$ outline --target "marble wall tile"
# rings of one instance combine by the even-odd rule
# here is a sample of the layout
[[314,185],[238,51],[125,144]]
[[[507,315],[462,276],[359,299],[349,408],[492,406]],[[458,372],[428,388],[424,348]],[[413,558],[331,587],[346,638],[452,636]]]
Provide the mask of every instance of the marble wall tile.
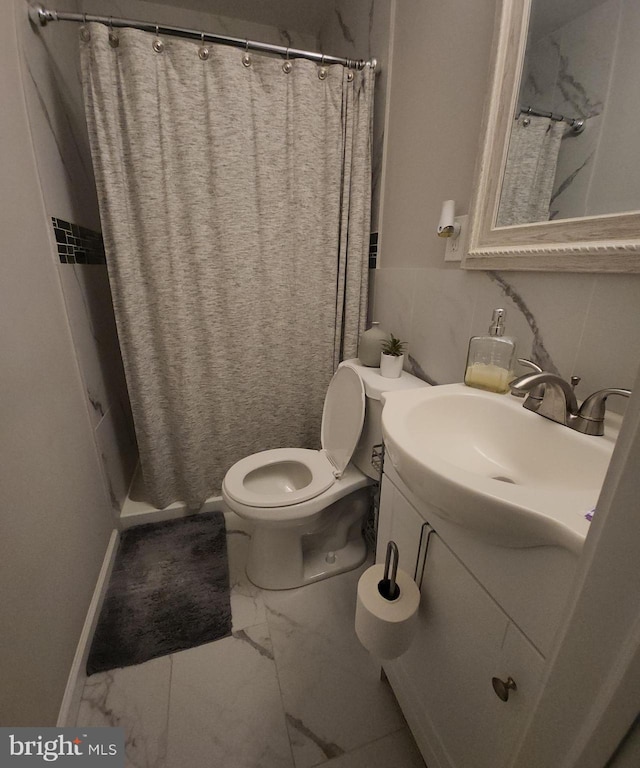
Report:
[[126,415],[120,403],[116,402],[106,413],[95,430],[95,439],[102,462],[105,475],[105,481],[114,513],[119,514],[126,498],[128,489],[136,467],[138,455],[135,442],[132,438]]
[[640,71],[640,6],[636,0],[623,0],[613,73],[607,100],[607,109],[602,130],[602,137],[596,159],[587,205],[588,214],[607,213],[640,209],[640,177],[636,162],[630,162],[631,158],[637,158],[637,132],[634,128],[640,120],[640,97],[635,78],[629,74]]
[[592,183],[595,155],[602,136],[602,117],[607,108],[620,11],[620,0],[607,0],[558,30],[551,37],[558,54],[559,66],[550,109],[559,113],[588,118],[585,131],[577,136],[567,136],[562,142],[551,205],[552,218],[588,215],[588,193]]
[[[640,362],[640,275],[597,275],[595,279],[595,289],[577,351],[573,374],[583,377],[577,388],[578,397],[583,398],[597,389],[608,387],[629,388],[633,386]],[[610,397],[606,406],[616,412],[624,412],[626,399],[618,397]]]
[[558,48],[559,56],[559,70],[551,109],[562,114],[575,114],[585,117],[601,114],[605,107],[610,80],[620,12],[620,0],[607,0],[579,16],[555,32],[551,36]]
[[408,352],[412,355],[412,316],[416,286],[416,280],[417,270],[407,269],[377,269],[371,271],[373,284],[370,296],[370,314],[372,321],[378,321],[383,329],[393,333],[408,344]]
[[391,43],[390,36],[392,4],[389,0],[336,0],[332,13],[319,35],[319,43],[322,50],[343,57],[368,60],[375,58],[378,63],[378,72],[375,83],[372,161],[372,230],[377,230],[379,225],[382,184],[382,177],[384,166],[384,134],[385,118],[387,107],[388,76]]
[[[25,14],[18,17],[26,99],[41,188],[48,215],[94,230],[101,229],[80,84],[77,36],[78,25],[61,23],[33,30]],[[60,264],[52,235],[52,258],[56,259],[70,329],[86,395],[86,405],[93,427],[97,450],[102,459],[106,486],[112,507],[119,513],[135,464],[137,453],[122,363],[118,344],[106,266]],[[67,0],[58,9],[80,12],[80,5],[73,0]]]
[[439,269],[428,268],[416,271],[414,302],[411,337],[412,341],[410,351],[431,383],[448,383],[462,381],[476,298],[476,286],[481,277],[476,274],[464,272],[457,268],[446,267]]
[[172,665],[172,656],[166,656],[143,664],[91,675],[86,681],[77,720],[78,727],[123,727],[125,732],[126,768],[162,768],[171,766],[166,761],[168,707]]
[[596,152],[600,141],[603,115],[590,117],[583,131],[577,135],[567,132],[562,139],[556,171],[556,176],[550,203],[550,219],[580,217],[587,215],[588,207],[588,196],[591,188]]
[[[25,10],[24,15],[19,15],[19,29],[26,101],[40,180],[46,207],[49,214],[95,230],[100,230],[100,224],[94,178],[84,114],[79,71],[78,34],[77,25],[61,23],[34,30],[30,24]],[[79,11],[79,4],[72,0],[62,4],[61,10]]]
[[[375,274],[374,306],[376,316],[387,328],[389,323],[400,329],[410,328],[407,337],[415,373],[433,383],[451,383],[462,380],[469,336],[486,334],[494,307],[505,307],[507,334],[517,338],[517,356],[536,360],[544,369],[556,372],[568,380],[573,374],[582,377],[576,391],[579,400],[601,387],[632,387],[640,360],[640,277],[633,275],[612,275],[506,272],[469,272],[429,269],[420,270],[380,269]],[[607,407],[621,414],[626,404],[622,398],[611,398]]]
[[59,272],[64,294],[66,309],[87,393],[90,414],[95,428],[111,406],[115,404],[125,385],[124,372],[119,349],[106,268],[99,265],[68,265],[60,265]]
[[360,644],[354,630],[356,585],[362,568],[342,575],[306,586],[302,589],[264,593],[267,615],[296,768],[307,768],[340,756],[377,738],[397,731],[403,724],[403,718],[387,683],[380,681],[378,666]]
[[480,283],[473,323],[473,335],[485,334],[489,326],[493,309],[500,306],[506,308],[506,333],[517,338],[517,356],[532,359],[547,370],[559,373],[567,379],[574,373],[576,350],[582,334],[595,282],[595,276],[587,274],[556,274],[513,272],[483,273],[484,278]]
[[[402,330],[408,340],[413,372],[432,383],[446,384],[462,380],[469,336],[486,334],[494,307],[505,307],[507,334],[517,338],[517,356],[536,360],[544,369],[556,372],[568,380],[573,374],[582,378],[575,392],[580,400],[601,387],[632,387],[640,360],[640,277],[633,275],[612,275],[506,272],[469,273],[428,268],[423,270],[379,269],[375,275],[374,304],[375,317],[388,329],[390,324]],[[624,413],[625,399],[611,397],[607,405],[613,412]]]
[[520,91],[520,106],[526,107],[530,106],[545,110],[548,101],[552,100],[558,75],[560,51],[551,36],[546,36],[538,40],[529,42],[525,62]]
[[281,701],[273,650],[267,625],[257,625],[218,641],[174,655],[169,708],[167,766],[233,766],[237,768],[294,768]]
[[110,15],[155,22],[162,24],[199,29],[243,39],[247,38],[278,45],[282,45],[309,50],[317,50],[319,40],[313,35],[292,29],[284,30],[276,27],[221,15],[211,12],[198,11],[176,5],[157,3],[146,0],[78,0],[83,12],[100,14],[106,16]]
[[571,116],[588,118],[584,132],[578,136],[568,135],[563,139],[560,151],[551,206],[551,218],[567,218],[595,212],[588,204],[595,165],[596,152],[601,142],[603,119],[608,103],[622,0],[606,0],[543,38],[534,42],[528,51],[521,93],[521,104]]

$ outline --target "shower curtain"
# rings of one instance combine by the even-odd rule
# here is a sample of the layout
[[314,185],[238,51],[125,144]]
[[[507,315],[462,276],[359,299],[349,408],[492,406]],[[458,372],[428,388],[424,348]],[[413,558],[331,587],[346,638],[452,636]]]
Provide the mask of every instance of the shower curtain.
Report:
[[167,37],[154,46],[155,35],[132,29],[120,30],[118,47],[110,46],[108,26],[90,23],[82,36],[81,59],[84,96],[116,319],[138,439],[143,476],[151,502],[161,508],[178,499],[195,506],[220,489],[224,473],[235,461],[256,451],[284,446],[318,448],[322,406],[327,384],[341,358],[355,355],[366,315],[373,73],[368,67],[362,72],[295,59],[283,67],[283,60],[224,46],[195,42]]
[[504,226],[549,220],[550,214],[549,207],[554,183],[561,140],[567,127],[566,123],[535,116],[521,116],[514,123],[511,134],[503,182],[501,199],[497,219],[496,226]]

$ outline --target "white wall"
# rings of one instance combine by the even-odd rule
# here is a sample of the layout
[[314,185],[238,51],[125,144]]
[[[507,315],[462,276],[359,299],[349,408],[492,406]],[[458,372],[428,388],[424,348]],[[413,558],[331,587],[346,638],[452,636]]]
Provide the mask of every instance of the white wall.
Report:
[[70,666],[113,523],[67,319],[57,267],[53,257],[52,232],[48,222],[38,178],[25,105],[19,61],[16,21],[12,8],[4,14],[0,28],[0,136],[0,181],[2,232],[0,243],[0,357],[3,362],[0,377],[0,480],[2,507],[0,546],[0,637],[0,725],[54,725]]
[[[494,306],[507,308],[507,331],[518,338],[518,355],[536,357],[546,368],[559,371],[563,376],[583,376],[577,392],[580,398],[603,386],[632,387],[640,356],[640,275],[609,275],[507,272],[497,273],[467,273],[455,264],[443,263],[445,243],[435,235],[442,199],[456,198],[459,213],[467,213],[472,191],[482,115],[488,87],[488,71],[494,19],[494,0],[450,0],[437,4],[411,0],[396,3],[385,186],[381,231],[381,266],[374,279],[373,318],[408,342],[414,368],[436,383],[462,381],[469,335],[486,332]],[[623,398],[610,398],[610,407],[622,408]]]

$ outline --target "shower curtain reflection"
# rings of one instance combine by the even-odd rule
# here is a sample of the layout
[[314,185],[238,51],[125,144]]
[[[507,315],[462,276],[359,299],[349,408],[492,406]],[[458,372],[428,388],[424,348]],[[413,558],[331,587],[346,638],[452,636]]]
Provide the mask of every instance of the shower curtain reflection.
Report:
[[567,124],[544,117],[522,115],[513,123],[504,175],[501,196],[496,226],[504,226],[550,220],[550,203],[556,171],[561,140],[567,129]]

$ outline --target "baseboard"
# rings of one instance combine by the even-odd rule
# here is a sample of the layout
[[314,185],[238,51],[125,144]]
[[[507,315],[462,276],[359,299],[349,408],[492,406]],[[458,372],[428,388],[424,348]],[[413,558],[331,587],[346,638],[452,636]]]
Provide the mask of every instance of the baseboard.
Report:
[[77,720],[80,703],[86,679],[86,665],[91,643],[106,593],[118,546],[119,534],[118,530],[113,530],[108,545],[76,650],[58,716],[57,727],[67,727],[74,726]]

